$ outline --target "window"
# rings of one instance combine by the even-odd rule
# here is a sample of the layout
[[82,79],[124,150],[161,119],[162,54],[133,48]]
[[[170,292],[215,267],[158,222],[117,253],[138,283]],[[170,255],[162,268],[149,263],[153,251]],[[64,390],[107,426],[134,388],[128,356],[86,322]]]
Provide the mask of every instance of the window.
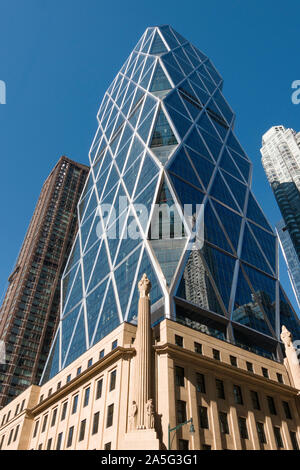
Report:
[[265,378],[269,378],[269,376],[268,369],[267,369],[263,367],[262,368],[262,373]]
[[79,394],[75,395],[73,399],[72,414],[75,414],[77,412],[78,402],[79,395],[77,395]]
[[67,408],[68,403],[67,401],[63,403],[62,411],[61,420],[62,421],[66,418]]
[[33,436],[33,438],[35,438],[37,434],[39,423],[39,421],[36,421],[35,424]]
[[71,378],[71,374],[70,374],[67,376],[66,383],[70,382]]
[[39,402],[40,400],[40,404],[43,400],[44,396],[45,395],[41,395],[40,398]]
[[177,366],[175,368],[175,384],[176,386],[180,386],[184,387],[184,368]]
[[89,401],[90,391],[90,387],[89,387],[85,389],[84,396],[84,400],[83,407],[86,407],[88,405]]
[[87,368],[91,367],[93,363],[93,359],[91,357],[88,361],[87,367],[89,367]]
[[104,349],[100,351],[99,355],[99,359],[102,359],[103,358],[105,354],[105,350]]
[[273,429],[274,429],[274,433],[278,449],[279,448],[283,448],[284,446],[283,447],[283,442],[282,440],[280,428],[276,426],[274,426]]
[[217,398],[221,399],[225,399],[225,395],[224,384],[222,380],[218,379],[216,379],[216,386],[217,394]]
[[219,412],[219,417],[221,433],[225,434],[229,434],[229,429],[228,424],[227,413],[225,412]]
[[213,351],[213,358],[216,360],[220,360],[220,351],[215,349],[211,350]]
[[269,396],[267,396],[267,399],[270,413],[273,415],[276,415],[277,413],[274,400],[273,397]]
[[60,380],[57,384],[57,389],[58,391],[61,387],[61,382]]
[[74,430],[74,426],[70,427],[69,429],[67,443],[67,448],[71,447],[72,443]]
[[98,380],[97,384],[96,393],[96,400],[100,398],[102,394],[103,383],[103,379],[101,378],[102,379]]
[[52,393],[52,388],[50,388],[48,392],[48,398]]
[[94,415],[93,419],[93,423],[92,434],[94,434],[98,433],[99,423],[99,419],[100,413],[98,412],[97,411]]
[[247,369],[249,372],[253,372],[253,365],[252,363],[247,361],[246,364]]
[[290,436],[292,444],[293,450],[299,450],[299,447],[297,439],[296,432],[294,431],[290,431]]
[[177,424],[180,424],[186,421],[186,402],[181,400],[177,400],[177,415],[176,413],[177,419]]
[[13,430],[12,428],[9,435],[8,444],[7,445],[9,446],[11,442],[13,435]]
[[288,419],[292,419],[292,416],[290,408],[288,402],[284,401],[282,403],[286,418]]
[[188,440],[180,439],[179,440],[179,450],[189,450],[189,442]]
[[112,343],[111,349],[114,350],[116,347],[117,349],[118,344],[118,340],[114,340]]
[[18,404],[15,411],[15,417],[18,413],[18,412],[20,404]]
[[44,418],[42,427],[42,431],[41,431],[42,433],[45,432],[48,418],[48,416],[47,414]]
[[20,412],[22,412],[24,408],[25,402],[25,398],[22,402]]
[[260,410],[260,406],[258,393],[256,391],[252,391],[250,392],[251,394],[252,404],[254,409],[259,410]]
[[242,392],[240,386],[236,385],[233,386],[234,397],[235,403],[238,404],[243,405],[243,401]]
[[248,439],[248,434],[246,422],[246,418],[242,417],[239,417],[238,420],[240,433],[240,437],[243,439]]
[[5,436],[4,434],[1,439],[0,446],[0,451],[2,448]]
[[13,441],[15,442],[17,438],[19,429],[19,424],[16,428]]
[[84,439],[86,424],[86,419],[85,419],[81,421],[80,428],[79,437],[79,441],[82,441]]
[[208,429],[209,427],[208,421],[208,417],[207,408],[203,406],[199,406],[199,415],[200,427],[204,429]]
[[277,375],[277,379],[279,383],[283,383],[283,378],[282,374],[278,373],[275,375]]
[[62,432],[60,433],[59,434],[57,439],[56,450],[60,450],[61,448],[63,433]]
[[183,347],[183,337],[179,336],[180,335],[175,335],[175,344],[180,347]]
[[116,377],[117,371],[115,368],[115,370],[111,372],[110,377],[110,387],[109,391],[113,391],[115,389],[116,383]]
[[53,410],[51,422],[51,427],[53,427],[55,425],[57,413],[57,408],[56,408]]
[[47,450],[51,450],[52,442],[52,438],[50,438],[49,440],[48,438],[47,446]]
[[77,368],[77,375],[79,375],[80,374],[82,369],[81,366]]
[[38,447],[38,450],[42,450],[43,445],[41,442]]
[[256,422],[257,430],[259,441],[261,444],[265,444],[267,442],[266,439],[264,428],[264,423],[260,422]]
[[114,405],[115,404],[112,404],[108,406],[107,411],[107,415],[106,428],[112,426],[113,422]]
[[196,387],[198,392],[202,393],[206,393],[205,378],[204,374],[200,373],[196,373]]
[[105,450],[111,450],[111,442],[109,442],[105,444],[104,449]]
[[194,343],[194,349],[196,353],[201,354],[202,354],[202,344],[195,342]]
[[211,450],[211,445],[205,444],[202,445],[202,450]]
[[232,366],[237,367],[237,358],[234,356],[230,355],[230,362]]
[[5,421],[6,415],[4,415],[2,421],[1,425],[3,425]]

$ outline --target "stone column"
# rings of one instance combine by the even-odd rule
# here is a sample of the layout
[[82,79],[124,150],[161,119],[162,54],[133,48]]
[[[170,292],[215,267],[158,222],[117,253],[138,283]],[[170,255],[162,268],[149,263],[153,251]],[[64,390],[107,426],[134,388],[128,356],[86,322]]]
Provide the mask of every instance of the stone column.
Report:
[[149,295],[151,288],[151,282],[144,273],[138,284],[140,295],[138,306],[138,319],[136,341],[137,360],[135,385],[136,389],[137,418],[136,423],[137,429],[145,429],[151,427],[148,425],[147,406],[148,400],[151,400],[151,362],[152,336],[150,312],[150,300]]
[[292,380],[294,384],[294,387],[300,390],[300,366],[298,357],[297,352],[293,344],[292,339],[292,335],[287,329],[283,324],[282,331],[280,336],[283,342],[285,347],[286,357]]

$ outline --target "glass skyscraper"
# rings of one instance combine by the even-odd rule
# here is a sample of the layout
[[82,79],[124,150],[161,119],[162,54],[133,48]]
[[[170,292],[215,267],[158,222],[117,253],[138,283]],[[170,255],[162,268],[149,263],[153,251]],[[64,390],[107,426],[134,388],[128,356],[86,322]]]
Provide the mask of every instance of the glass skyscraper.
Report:
[[[251,163],[233,132],[234,114],[222,94],[223,79],[206,56],[170,27],[166,25],[147,29],[105,94],[97,116],[99,126],[90,151],[91,170],[78,207],[79,231],[62,280],[61,320],[43,377],[44,382],[70,363],[124,321],[135,322],[138,297],[137,282],[145,271],[152,282],[151,300],[153,324],[166,317],[271,358],[280,357],[279,336],[282,322],[300,339],[299,323],[278,281],[278,249],[275,235],[250,189]],[[175,222],[185,204],[192,204],[194,216],[197,204],[204,204],[204,245],[194,250],[184,227],[180,230]],[[165,235],[165,219],[163,215],[150,222],[155,214],[154,202],[158,208],[177,206],[170,217],[169,234]]]

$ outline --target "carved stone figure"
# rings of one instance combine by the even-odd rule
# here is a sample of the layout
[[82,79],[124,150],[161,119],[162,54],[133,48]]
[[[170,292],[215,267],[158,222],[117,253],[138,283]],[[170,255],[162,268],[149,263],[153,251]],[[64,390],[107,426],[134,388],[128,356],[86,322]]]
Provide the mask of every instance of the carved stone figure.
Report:
[[129,426],[130,430],[134,430],[135,428],[135,419],[137,412],[137,405],[135,401],[132,401],[132,404],[130,408],[129,421]]
[[138,284],[138,288],[140,293],[140,297],[142,298],[145,297],[149,297],[149,295],[151,288],[151,283],[146,274],[144,273],[141,280],[140,280]]
[[150,398],[147,402],[146,408],[147,416],[147,428],[150,429],[154,429],[154,409],[153,400],[151,399]]
[[293,346],[292,341],[292,335],[283,324],[282,329],[282,331],[280,336],[285,346],[285,347],[289,347]]

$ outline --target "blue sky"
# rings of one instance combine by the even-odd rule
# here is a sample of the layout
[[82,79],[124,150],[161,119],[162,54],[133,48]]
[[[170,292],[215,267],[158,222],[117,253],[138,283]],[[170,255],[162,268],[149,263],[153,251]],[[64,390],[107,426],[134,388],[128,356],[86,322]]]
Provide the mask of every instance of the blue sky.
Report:
[[[300,1],[256,0],[187,0],[180,2],[173,0],[153,0],[149,2],[134,0],[105,2],[100,0],[0,0],[1,23],[0,36],[0,79],[7,83],[7,105],[0,105],[0,130],[1,182],[0,186],[1,218],[0,244],[1,250],[0,277],[0,296],[5,289],[44,180],[60,156],[64,154],[77,161],[88,164],[88,153],[96,128],[96,113],[105,91],[147,26],[168,23],[210,57],[224,79],[224,94],[237,115],[235,130],[240,141],[253,163],[253,190],[273,226],[281,218],[260,162],[261,136],[271,125],[281,124],[299,130],[300,105],[293,105],[291,99],[291,83],[300,78],[299,63],[299,25]],[[295,303],[284,265],[281,259],[281,281],[295,307]]]

